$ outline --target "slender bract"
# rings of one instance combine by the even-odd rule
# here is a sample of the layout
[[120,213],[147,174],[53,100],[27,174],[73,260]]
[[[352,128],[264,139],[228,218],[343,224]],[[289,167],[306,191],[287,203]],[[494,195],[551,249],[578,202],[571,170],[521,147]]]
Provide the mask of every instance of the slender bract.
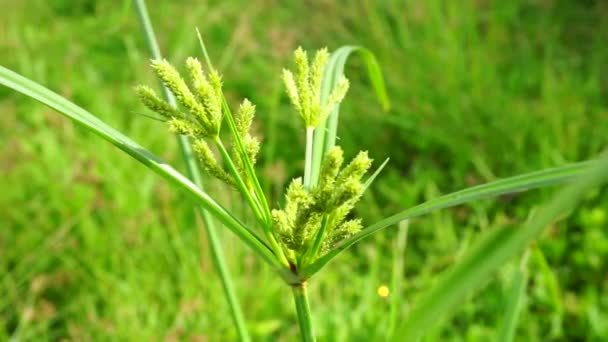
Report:
[[[199,212],[203,220],[208,239],[210,254],[215,268],[220,278],[222,285],[232,316],[236,329],[241,341],[248,341],[250,340],[241,308],[237,298],[229,271],[224,259],[224,255],[212,217],[204,208],[200,207]],[[135,7],[140,19],[140,20],[152,58],[159,59],[162,57],[160,51],[144,0],[135,0]],[[199,189],[203,189],[203,184],[201,174],[190,144],[186,136],[179,134],[177,136],[178,144],[185,162],[189,177]],[[171,107],[163,109],[168,112],[167,115],[171,115],[176,109],[177,103],[169,88],[163,87],[165,99]],[[163,101],[155,101],[162,107]]]
[[334,249],[305,268],[300,274],[304,278],[310,277],[320,270],[330,261],[342,252],[361,240],[383,229],[391,226],[401,221],[424,215],[437,210],[467,203],[475,200],[499,196],[571,181],[581,175],[599,165],[599,161],[586,161],[560,167],[533,172],[500,180],[493,182],[472,187],[441,196],[405,210],[373,224],[365,228],[358,233],[343,241]]
[[516,329],[525,299],[526,295],[526,286],[528,277],[527,266],[529,251],[527,250],[522,258],[519,266],[514,272],[506,302],[505,308],[506,306],[505,312],[501,326],[498,341],[503,342],[510,342],[514,340]]
[[432,288],[425,293],[409,313],[407,319],[401,327],[399,336],[406,341],[416,341],[436,325],[445,317],[446,313],[452,312],[466,295],[484,283],[491,274],[499,268],[514,255],[521,252],[525,248],[558,216],[572,209],[574,205],[582,199],[586,192],[600,185],[608,179],[608,158],[605,158],[583,174],[574,182],[555,194],[552,200],[537,212],[531,220],[521,227],[517,228],[506,228],[494,229],[487,233],[476,246],[453,267],[443,274]]

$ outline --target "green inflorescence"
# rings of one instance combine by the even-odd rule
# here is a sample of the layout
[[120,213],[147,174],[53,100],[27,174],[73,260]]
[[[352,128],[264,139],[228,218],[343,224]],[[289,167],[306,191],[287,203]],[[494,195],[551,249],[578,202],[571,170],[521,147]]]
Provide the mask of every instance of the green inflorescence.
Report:
[[289,99],[304,121],[306,127],[316,127],[325,120],[333,108],[342,101],[347,92],[349,87],[349,83],[347,79],[343,77],[325,102],[321,103],[320,93],[322,80],[329,55],[326,49],[322,49],[317,52],[311,66],[309,63],[307,54],[302,48],[298,48],[294,53],[294,63],[296,67],[295,73],[285,69],[283,71],[283,78]]
[[[146,107],[165,118],[171,132],[180,134],[190,137],[193,141],[192,145],[206,171],[214,177],[230,185],[235,185],[235,180],[218,162],[207,140],[212,140],[218,137],[223,117],[222,103],[223,97],[221,75],[215,70],[211,70],[206,76],[199,60],[195,58],[187,58],[186,67],[190,77],[191,85],[187,84],[174,67],[165,60],[152,60],[151,66],[164,85],[168,88],[178,101],[181,108],[174,107],[162,99],[150,88],[143,85],[137,86],[135,90],[141,101]],[[248,157],[255,161],[259,146],[258,140],[250,135],[249,131],[255,111],[255,107],[245,98],[237,115],[238,130],[247,150]],[[242,173],[243,163],[237,153],[232,153]]]
[[[234,166],[227,171],[217,160],[208,142],[213,142],[217,148],[225,152],[223,145],[219,139],[219,133],[224,114],[221,76],[214,69],[205,75],[200,62],[194,58],[187,58],[186,69],[190,77],[190,86],[184,81],[176,69],[165,60],[154,60],[151,64],[154,71],[179,102],[179,107],[174,107],[160,98],[153,90],[145,86],[136,86],[136,91],[144,106],[164,117],[171,131],[190,137],[193,141],[192,145],[206,171],[217,179],[236,187],[247,196],[254,194],[254,182],[248,175],[244,158],[253,166],[260,148],[259,141],[249,133],[255,113],[255,107],[247,98],[242,102],[234,118],[232,146],[242,146],[241,154],[234,147],[230,155],[223,153],[223,161]],[[325,153],[319,176],[318,183],[310,188],[306,187],[301,178],[293,179],[286,192],[286,202],[284,208],[271,210],[268,222],[272,231],[268,238],[276,238],[278,243],[275,255],[283,253],[290,263],[297,265],[308,263],[329,250],[342,240],[358,232],[362,227],[360,219],[348,217],[364,190],[362,178],[369,169],[372,161],[365,152],[361,152],[347,165],[343,167],[344,160],[342,148],[336,146]],[[319,50],[310,64],[306,52],[299,47],[294,54],[295,72],[284,70],[283,77],[289,98],[304,122],[307,129],[313,129],[322,123],[334,107],[342,101],[349,87],[348,81],[343,78],[322,104],[320,96],[321,83],[329,55],[326,49]]]
[[343,152],[341,148],[336,146],[327,152],[321,171],[319,184],[310,191],[305,190],[301,178],[294,179],[288,187],[286,195],[286,203],[284,209],[276,209],[272,211],[273,222],[277,230],[281,242],[292,262],[296,263],[299,256],[304,255],[313,248],[317,234],[324,234],[320,238],[319,252],[323,253],[329,250],[338,242],[357,232],[362,228],[360,219],[347,219],[348,215],[361,196],[363,191],[362,177],[370,168],[372,160],[368,157],[367,152],[361,152],[345,167],[341,169],[343,162]]

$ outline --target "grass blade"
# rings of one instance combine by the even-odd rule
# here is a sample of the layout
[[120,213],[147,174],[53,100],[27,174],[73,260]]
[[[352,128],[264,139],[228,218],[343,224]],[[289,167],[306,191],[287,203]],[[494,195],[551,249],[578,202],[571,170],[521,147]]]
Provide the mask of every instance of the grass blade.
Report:
[[0,65],[0,84],[5,86],[34,99],[56,110],[84,128],[111,143],[164,178],[176,188],[187,194],[208,211],[234,233],[267,262],[275,267],[284,278],[289,281],[295,281],[292,274],[278,263],[269,247],[254,233],[206,193],[200,189],[184,176],[161,159],[126,136],[103,122],[89,112],[47,88],[16,73]]
[[405,273],[404,269],[405,265],[405,252],[407,245],[409,222],[407,220],[399,223],[399,229],[394,244],[393,260],[391,280],[391,293],[389,298],[390,302],[390,311],[388,319],[388,327],[386,333],[386,340],[390,340],[394,338],[394,331],[398,321],[398,318],[401,312],[400,307],[403,302],[403,292],[402,290]]
[[553,340],[557,340],[563,337],[564,304],[562,302],[562,292],[556,275],[548,263],[544,254],[538,245],[535,245],[532,249],[532,253],[531,257],[539,271],[540,276],[548,294],[551,305],[550,305],[549,309],[551,313],[551,326],[549,335],[547,337]]
[[[367,68],[369,78],[379,100],[385,112],[390,108],[390,104],[380,67],[373,53],[368,49],[358,46],[343,46],[335,51],[331,56],[326,67],[321,87],[321,102],[326,101],[330,94],[344,74],[344,70],[346,62],[351,54],[358,53],[362,58]],[[323,157],[328,150],[335,145],[338,124],[339,108],[338,104],[330,114],[327,120],[315,129],[314,137],[312,162],[311,185],[317,184],[320,169]]]
[[[204,228],[207,235],[210,253],[213,264],[220,278],[226,299],[230,308],[231,314],[238,334],[241,341],[250,341],[241,307],[237,299],[231,276],[225,262],[224,253],[216,229],[214,222],[209,212],[200,206],[199,211],[204,223]],[[146,7],[145,0],[135,0],[135,6],[152,58],[159,59],[162,57],[148,12]],[[189,177],[199,189],[203,189],[203,183],[199,166],[193,154],[192,147],[187,137],[181,135],[177,135],[178,144],[185,162]],[[172,107],[177,107],[176,99],[167,87],[163,86],[161,81],[161,86],[166,100]]]
[[509,294],[507,298],[505,314],[502,324],[498,341],[503,342],[511,342],[514,338],[521,311],[526,295],[526,286],[528,278],[527,273],[527,264],[529,251],[526,251],[523,256],[519,267],[515,270],[511,284]]
[[578,180],[557,193],[549,203],[539,211],[537,215],[521,228],[509,228],[493,229],[484,236],[459,263],[441,275],[435,286],[424,294],[409,314],[407,319],[402,326],[399,336],[408,341],[416,341],[432,328],[448,313],[453,311],[464,297],[484,283],[491,274],[499,268],[514,255],[530,244],[551,221],[556,217],[571,209],[584,195],[587,191],[599,185],[608,179],[608,159],[606,159],[580,176]]
[[336,256],[356,243],[380,230],[404,220],[423,215],[441,209],[455,206],[483,198],[493,197],[570,181],[577,176],[581,175],[599,165],[599,161],[585,161],[564,166],[530,173],[512,177],[469,188],[439,197],[403,211],[367,227],[350,238],[343,241],[338,247],[319,259],[302,271],[301,275],[306,278],[310,277]]

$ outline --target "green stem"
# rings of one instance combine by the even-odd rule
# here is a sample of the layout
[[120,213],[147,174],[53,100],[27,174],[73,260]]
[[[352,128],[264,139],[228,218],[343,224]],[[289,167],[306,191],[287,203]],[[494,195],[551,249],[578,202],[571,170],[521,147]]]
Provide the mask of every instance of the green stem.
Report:
[[310,189],[311,181],[312,165],[313,151],[313,147],[314,127],[306,127],[306,142],[305,159],[304,182],[304,186],[306,190]]
[[260,206],[260,201],[255,197],[255,193],[251,194],[248,188],[244,182],[229,154],[220,139],[217,136],[214,141],[223,158],[224,162],[227,164],[229,172],[232,174],[236,181],[238,187],[240,191],[246,199],[249,205],[254,212],[259,223],[262,227],[265,235],[275,255],[283,265],[289,267],[289,263],[277,241],[272,231],[271,222],[266,220],[263,212],[264,208]]
[[[209,213],[201,207],[199,207],[199,212],[205,224],[204,225],[208,238],[210,252],[214,266],[218,273],[221,281],[223,290],[229,305],[232,316],[240,341],[250,341],[243,314],[240,306],[231,280],[231,276],[225,262],[224,255],[217,233],[215,225]],[[144,0],[135,0],[135,5],[152,57],[156,59],[162,58],[155,36],[154,31],[147,10]],[[186,137],[178,135],[178,143],[184,159],[189,177],[198,188],[203,189],[203,183],[198,165],[193,155],[192,147]],[[176,107],[176,100],[169,90],[165,87],[163,87],[165,97],[169,104]]]
[[260,204],[254,196],[250,193],[248,188],[237,169],[228,152],[222,142],[218,135],[213,140],[221,155],[224,162],[228,168],[228,170],[233,177],[239,190],[245,198],[253,211],[256,217],[259,222],[264,228],[266,231],[267,222],[261,210]]
[[316,341],[313,330],[311,318],[311,314],[308,299],[307,291],[305,282],[297,285],[292,286],[292,290],[297,314],[298,322],[300,329],[301,336],[301,340],[305,342],[312,342]]
[[[262,215],[262,226],[266,236],[276,257],[281,264],[289,269],[289,263],[277,241],[272,230],[271,212],[266,198],[253,167],[253,164],[246,151],[241,137],[236,127],[232,114],[224,96],[222,95],[222,108],[231,133],[234,139],[236,151],[240,156],[245,168],[246,175],[253,184],[254,188],[254,199],[258,205],[258,209]],[[196,31],[203,54],[209,69],[213,68],[212,64],[202,38],[198,29]],[[228,157],[229,167],[233,167],[234,173],[239,175],[224,148],[225,157]],[[293,274],[287,273],[286,279],[292,278]],[[285,274],[285,270],[281,270],[283,275]]]
[[326,135],[326,120],[324,120],[319,126],[315,128],[313,139],[312,165],[311,168],[311,179],[310,181],[313,186],[317,184],[323,157],[325,152],[324,148],[325,144],[324,143]]
[[[233,116],[223,94],[222,95],[222,108],[227,122],[235,143],[235,147],[243,162],[245,170],[249,179],[253,183],[255,196],[259,201],[263,213],[266,221],[270,224],[271,220],[271,214],[267,199],[266,198],[253,167],[253,164],[246,151],[241,137],[236,127]],[[202,52],[209,69],[213,68],[212,64],[201,35],[198,29],[196,29],[197,34]],[[283,254],[281,250],[281,255]]]

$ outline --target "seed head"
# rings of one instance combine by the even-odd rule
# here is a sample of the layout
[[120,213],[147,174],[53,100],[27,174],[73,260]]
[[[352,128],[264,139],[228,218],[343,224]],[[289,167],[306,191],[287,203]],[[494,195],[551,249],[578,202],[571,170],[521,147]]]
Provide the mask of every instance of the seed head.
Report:
[[168,121],[169,126],[169,130],[174,133],[184,135],[190,137],[195,138],[202,135],[200,128],[186,119],[182,119],[174,117]]
[[207,172],[213,176],[229,185],[234,186],[234,180],[230,176],[218,163],[213,153],[207,143],[202,139],[197,139],[193,144],[193,149],[198,155],[204,168]]
[[369,169],[373,160],[369,158],[367,151],[360,151],[354,159],[342,170],[338,176],[337,182],[340,183],[346,182],[349,178],[350,179],[360,180],[362,177]]
[[239,134],[241,137],[245,137],[249,132],[255,112],[255,107],[248,99],[244,99],[240,106],[235,119],[235,123]]
[[[195,122],[199,127],[198,131],[202,137],[213,137],[218,136],[222,118],[221,98],[213,87],[204,75],[200,62],[194,58],[188,58],[186,62],[186,67],[189,73],[196,96],[190,89],[186,83],[179,74],[177,70],[165,60],[152,60],[151,65],[154,70],[163,83],[175,96],[180,104],[188,110],[188,115],[172,112],[160,102],[158,96],[154,97],[150,96],[150,91],[144,88],[139,90],[140,97],[149,108],[156,108],[161,115],[173,117],[184,118],[188,116],[190,122]],[[219,93],[221,96],[221,88]]]
[[160,98],[152,89],[148,87],[143,85],[135,86],[135,91],[142,104],[152,111],[157,113],[166,118],[179,117],[183,117],[183,114],[178,111],[177,109],[170,105],[165,101]]
[[336,87],[330,94],[322,110],[321,116],[324,120],[331,112],[344,98],[349,88],[349,81],[343,77],[338,83]]
[[322,49],[317,52],[311,65],[309,65],[309,61],[307,53],[300,47],[294,51],[295,74],[287,70],[283,70],[283,78],[286,88],[288,96],[297,112],[298,111],[306,126],[314,128],[324,121],[332,110],[344,97],[348,89],[348,82],[345,78],[339,82],[338,86],[334,89],[325,103],[321,103],[321,85],[329,55],[326,49]]
[[347,217],[363,193],[362,175],[369,169],[371,162],[366,152],[360,152],[344,169],[340,170],[343,162],[343,150],[337,146],[328,151],[321,168],[319,185],[309,191],[305,189],[300,178],[294,179],[287,189],[285,210],[275,210],[273,214],[273,221],[280,231],[279,240],[285,248],[286,255],[293,255],[300,256],[310,253],[309,249],[321,231],[323,225],[325,233],[322,233],[321,252],[325,253],[338,242],[359,230],[361,226],[359,219],[345,221]]

